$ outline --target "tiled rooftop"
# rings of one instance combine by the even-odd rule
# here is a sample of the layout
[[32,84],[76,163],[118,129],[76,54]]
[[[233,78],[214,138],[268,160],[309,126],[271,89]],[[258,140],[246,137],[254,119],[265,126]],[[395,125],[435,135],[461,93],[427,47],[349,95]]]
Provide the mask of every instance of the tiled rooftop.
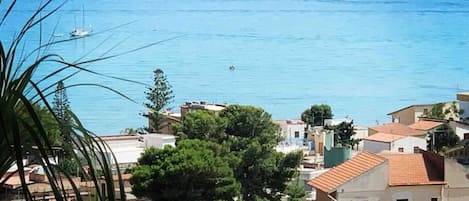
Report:
[[430,121],[429,121],[422,120],[408,126],[413,129],[427,131],[439,126],[443,124],[442,122]]
[[424,135],[425,133],[424,131],[416,130],[407,126],[403,124],[397,123],[389,123],[378,126],[373,127],[369,128],[372,129],[378,132],[382,133],[386,133],[399,135],[414,136]]
[[308,182],[309,185],[324,192],[329,192],[333,190],[341,185],[362,174],[382,163],[385,162],[386,159],[380,156],[367,152],[363,152],[349,160],[333,168],[327,172],[315,178]]
[[388,177],[389,186],[397,186],[420,185],[444,184],[444,180],[441,175],[436,172],[434,167],[427,161],[427,164],[424,159],[423,154],[420,153],[416,154],[381,154],[384,158],[388,159],[389,169]]
[[377,133],[375,134],[374,134],[365,138],[365,140],[368,140],[380,142],[393,142],[402,138],[407,137],[403,135],[399,135],[384,133]]

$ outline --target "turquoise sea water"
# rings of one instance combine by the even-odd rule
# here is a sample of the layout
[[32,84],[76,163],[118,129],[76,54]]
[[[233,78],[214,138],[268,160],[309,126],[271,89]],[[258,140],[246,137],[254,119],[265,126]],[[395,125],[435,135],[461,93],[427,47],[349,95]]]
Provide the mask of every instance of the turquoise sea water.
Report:
[[[140,51],[86,66],[90,69],[105,74],[152,84],[152,70],[158,67],[163,69],[173,87],[175,95],[174,108],[186,101],[201,101],[246,104],[260,106],[272,114],[274,119],[289,119],[298,118],[302,111],[313,104],[325,103],[332,106],[335,117],[342,118],[348,115],[361,125],[371,125],[391,121],[386,113],[411,104],[428,103],[455,100],[455,92],[469,90],[469,1],[408,0],[398,1],[365,0],[347,1],[200,0],[160,1],[153,0],[141,1],[69,1],[57,15],[51,17],[42,27],[44,35],[50,34],[57,24],[56,33],[64,35],[58,39],[67,38],[75,23],[81,25],[82,6],[85,6],[85,27],[91,24],[96,35],[56,46],[48,52],[59,53],[69,60],[98,57],[113,48],[107,55],[117,53],[176,36],[180,37]],[[99,134],[117,133],[127,127],[141,127],[147,122],[138,114],[146,110],[143,106],[145,86],[97,76],[82,72],[78,76],[66,81],[66,86],[78,83],[97,83],[109,86],[122,92],[138,103],[133,103],[109,91],[94,87],[76,87],[68,90],[71,107],[89,129]],[[5,26],[0,31],[1,40],[11,38],[26,15],[37,7],[37,0],[25,0],[20,2]],[[38,43],[37,30],[26,38],[28,48],[33,47]],[[38,78],[51,70],[51,66],[44,66],[38,72]],[[117,29],[105,30],[128,22],[133,22]],[[229,65],[236,65],[235,72],[228,69]],[[0,7],[4,13],[5,1]]]

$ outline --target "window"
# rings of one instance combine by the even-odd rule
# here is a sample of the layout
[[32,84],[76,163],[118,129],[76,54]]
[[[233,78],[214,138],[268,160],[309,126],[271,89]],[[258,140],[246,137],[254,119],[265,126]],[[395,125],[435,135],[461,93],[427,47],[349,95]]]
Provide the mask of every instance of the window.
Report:
[[408,199],[398,199],[395,201],[408,201]]
[[295,138],[299,138],[299,131],[295,131]]
[[467,139],[469,139],[469,133],[464,133],[464,137],[465,141]]
[[438,198],[431,198],[431,201],[438,201]]
[[[398,152],[404,152],[404,148],[403,147],[399,147],[398,150]],[[399,201],[399,200],[398,199],[398,201]]]
[[424,109],[423,110],[423,115],[427,115],[428,113],[428,109],[426,108]]

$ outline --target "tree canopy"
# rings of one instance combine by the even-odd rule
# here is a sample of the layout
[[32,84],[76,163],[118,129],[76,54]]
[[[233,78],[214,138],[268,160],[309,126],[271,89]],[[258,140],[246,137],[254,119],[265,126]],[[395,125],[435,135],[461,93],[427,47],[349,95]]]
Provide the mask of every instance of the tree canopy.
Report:
[[[276,133],[278,126],[272,123],[271,115],[260,108],[251,106],[235,105],[231,105],[218,113],[201,110],[188,112],[179,128],[179,135],[182,140],[178,142],[176,150],[183,152],[193,152],[191,146],[198,146],[197,150],[203,150],[207,149],[218,154],[227,163],[232,172],[236,182],[240,185],[236,192],[238,198],[246,201],[263,200],[279,200],[281,195],[285,192],[288,183],[294,175],[302,157],[302,153],[295,153],[285,154],[276,152],[274,148],[280,138]],[[149,157],[144,154],[139,160],[139,168],[148,161],[162,161],[166,157],[160,157],[161,154],[151,154],[155,157]],[[151,189],[156,188],[154,184],[145,184],[135,191],[151,191]],[[198,144],[189,146],[186,139],[197,139]],[[190,171],[185,171],[187,178],[198,178],[198,175],[189,174]],[[158,174],[166,175],[168,170],[164,169],[158,169]],[[137,169],[136,172],[143,172],[140,174],[151,174],[146,171]],[[205,200],[214,200],[210,197],[206,197]],[[137,183],[142,183],[143,181],[133,180]],[[211,188],[209,184],[204,188]],[[180,167],[183,169],[190,167]]]
[[[70,104],[63,81],[59,81],[56,88],[53,101],[53,105],[52,109],[55,115],[55,116],[60,123],[59,125],[60,133],[62,140],[66,142],[71,143],[71,135],[72,119],[69,112],[70,112]],[[65,150],[68,151],[72,151],[70,150]]]
[[438,103],[434,105],[433,106],[431,110],[423,114],[426,117],[438,119],[446,119],[450,114],[450,118],[452,116],[459,118],[464,112],[464,110],[459,108],[454,100],[448,107],[445,106],[448,104],[444,103]]
[[167,79],[167,78],[162,69],[157,69],[153,71],[154,75],[154,80],[153,86],[147,87],[146,98],[149,102],[143,104],[151,111],[146,115],[149,119],[150,124],[147,130],[153,132],[159,129],[161,122],[163,118],[162,114],[160,112],[164,109],[169,106],[172,101],[174,97],[172,87]]
[[352,148],[360,142],[361,141],[357,139],[353,139],[353,137],[356,133],[355,134],[353,122],[354,121],[348,122],[345,121],[336,126],[328,126],[328,129],[334,131],[334,144],[336,145],[340,145],[343,147],[350,147]]
[[227,135],[226,136],[225,131],[227,124],[227,120],[217,115],[212,112],[203,110],[195,110],[187,113],[184,119],[184,123],[182,124],[182,128],[180,129],[182,133],[179,133],[179,136],[183,138],[196,139],[208,140],[212,140],[220,142],[226,139]]
[[225,200],[232,200],[236,197],[240,187],[234,176],[233,171],[230,167],[226,159],[221,156],[219,152],[221,146],[212,142],[196,140],[182,140],[176,148],[167,146],[163,149],[150,148],[145,151],[139,160],[139,165],[132,170],[132,175],[131,182],[133,186],[133,194],[149,198],[153,200],[168,201],[178,200],[183,201]]
[[331,119],[333,116],[333,114],[330,106],[325,104],[320,104],[322,105],[313,105],[309,108],[304,111],[301,115],[301,120],[305,122],[307,124],[311,126],[323,126],[324,124],[324,120],[327,119]]
[[442,151],[444,148],[448,148],[453,147],[458,143],[460,139],[459,138],[455,133],[453,129],[447,124],[443,124],[435,130],[428,133],[427,144],[427,146],[428,150],[432,150],[438,152]]

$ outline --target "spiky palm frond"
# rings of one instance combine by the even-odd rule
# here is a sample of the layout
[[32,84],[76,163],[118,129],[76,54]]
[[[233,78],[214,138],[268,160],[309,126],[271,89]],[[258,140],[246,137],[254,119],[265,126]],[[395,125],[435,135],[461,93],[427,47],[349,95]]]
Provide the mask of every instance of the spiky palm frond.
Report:
[[[26,61],[32,53],[28,54],[25,58],[19,58],[20,47],[24,38],[27,33],[61,8],[64,4],[53,5],[52,0],[48,0],[32,13],[7,48],[0,39],[0,145],[1,149],[0,154],[0,185],[4,184],[9,178],[6,173],[12,165],[16,164],[22,185],[22,194],[26,200],[32,200],[33,196],[28,187],[23,160],[28,156],[33,156],[39,159],[38,162],[47,177],[56,200],[67,200],[66,183],[71,185],[77,200],[82,200],[80,195],[79,184],[74,182],[71,177],[52,161],[48,159],[58,154],[51,151],[53,147],[48,137],[48,132],[44,127],[43,123],[33,105],[39,103],[45,106],[56,119],[58,124],[61,123],[52,111],[51,107],[46,97],[51,94],[45,91],[58,82],[53,82],[50,86],[43,88],[39,87],[38,83],[48,79],[64,69],[71,68],[95,74],[100,74],[89,70],[81,66],[81,65],[103,60],[114,56],[105,57],[71,63],[66,61],[59,54],[45,54],[43,50],[57,43],[53,42],[44,43],[32,51],[39,55],[30,65]],[[89,177],[95,187],[98,200],[116,200],[116,195],[111,164],[106,153],[112,153],[108,146],[98,137],[86,129],[75,115],[71,113],[73,120],[72,130],[69,134],[70,142],[63,142],[63,146],[75,151],[70,152],[71,157],[78,161],[85,161],[80,166],[81,172],[85,172],[82,165],[86,165],[90,168]],[[48,74],[37,82],[32,79],[37,69],[50,62],[63,66]],[[0,28],[16,5],[16,1],[13,0],[0,16]],[[120,199],[125,198],[124,190],[118,167],[116,167],[119,179]],[[111,88],[97,84],[82,83],[75,86],[86,85],[91,85],[105,88],[127,97]],[[106,182],[105,189],[101,188],[101,182]],[[115,157],[111,157],[115,164]],[[77,75],[74,72],[71,76]]]

